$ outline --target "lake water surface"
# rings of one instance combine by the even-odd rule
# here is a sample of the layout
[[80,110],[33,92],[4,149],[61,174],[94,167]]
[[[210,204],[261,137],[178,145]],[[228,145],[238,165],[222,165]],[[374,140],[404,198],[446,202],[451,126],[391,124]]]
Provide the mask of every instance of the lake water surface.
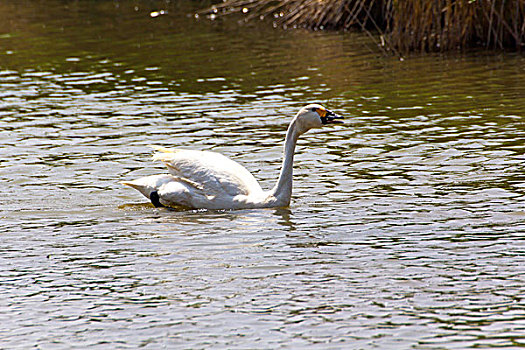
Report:
[[[3,0],[0,4],[0,169],[2,188],[0,215],[0,349],[139,348],[456,349],[525,347],[525,56],[514,54],[474,53],[407,57],[404,61],[381,55],[367,36],[353,33],[282,31],[260,23],[246,26],[185,16],[204,4],[186,1],[61,1]],[[246,166],[266,188],[272,187],[278,175],[284,135],[290,118],[307,102],[319,102],[346,117],[346,124],[307,133],[299,140],[291,208],[229,211],[178,211],[154,208],[137,192],[117,182],[166,171],[150,160],[150,145],[219,151]]]

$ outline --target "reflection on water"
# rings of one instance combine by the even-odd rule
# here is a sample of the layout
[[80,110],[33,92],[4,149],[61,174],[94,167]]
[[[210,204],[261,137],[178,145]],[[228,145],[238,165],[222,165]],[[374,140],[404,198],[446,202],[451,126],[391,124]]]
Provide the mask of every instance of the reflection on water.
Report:
[[[239,28],[230,23],[197,21],[184,15],[200,4],[157,1],[48,1],[0,2],[0,60],[0,177],[4,189],[1,204],[0,343],[2,348],[138,347],[231,348],[380,348],[452,349],[525,346],[525,240],[524,163],[525,60],[522,56],[482,54],[411,57],[402,62],[378,56],[366,38],[353,34],[270,30],[265,25]],[[152,208],[138,193],[118,185],[118,181],[166,171],[150,161],[149,144],[219,151],[239,161],[255,174],[264,188],[271,188],[278,177],[283,136],[291,115],[309,101],[318,101],[347,116],[345,125],[306,134],[299,142],[294,179],[294,198],[290,209],[223,211],[182,211]]]

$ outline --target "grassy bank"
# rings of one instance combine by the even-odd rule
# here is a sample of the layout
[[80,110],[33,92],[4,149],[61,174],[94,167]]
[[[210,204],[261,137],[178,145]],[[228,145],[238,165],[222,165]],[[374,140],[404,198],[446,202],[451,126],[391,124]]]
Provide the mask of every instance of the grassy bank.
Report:
[[366,32],[378,32],[382,47],[395,53],[404,53],[412,51],[443,51],[461,49],[471,47],[483,47],[489,49],[508,49],[520,51],[525,49],[525,0],[226,0],[203,12],[213,17],[236,13],[242,14],[245,21],[271,18],[274,26],[289,27],[303,27],[313,29],[342,29],[347,30],[357,28]]

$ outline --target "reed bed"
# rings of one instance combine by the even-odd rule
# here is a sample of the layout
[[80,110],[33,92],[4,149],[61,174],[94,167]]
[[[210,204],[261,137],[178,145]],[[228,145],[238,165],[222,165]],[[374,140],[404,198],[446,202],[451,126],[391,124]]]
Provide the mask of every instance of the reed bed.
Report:
[[200,13],[206,14],[212,18],[236,13],[243,14],[242,21],[271,18],[274,25],[286,28],[294,27],[303,27],[313,29],[340,29],[347,30],[357,28],[369,33],[373,32],[379,34],[374,36],[383,48],[394,53],[416,51],[443,51],[476,47],[483,47],[489,49],[510,49],[518,51],[525,49],[525,0],[225,0]]

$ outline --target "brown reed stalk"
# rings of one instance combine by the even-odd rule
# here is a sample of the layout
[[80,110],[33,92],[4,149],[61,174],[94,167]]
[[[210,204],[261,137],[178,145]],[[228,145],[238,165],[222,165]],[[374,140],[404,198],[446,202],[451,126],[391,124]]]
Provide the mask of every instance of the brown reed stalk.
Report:
[[[525,48],[525,0],[223,0],[225,1],[199,13],[213,17],[236,13],[244,14],[243,19],[248,21],[258,18],[272,18],[275,26],[290,27],[303,27],[313,29],[346,29],[357,28],[366,32],[386,49],[394,53],[416,51],[445,51],[477,46],[492,49],[512,48],[519,51]],[[378,32],[380,41],[370,31]]]

